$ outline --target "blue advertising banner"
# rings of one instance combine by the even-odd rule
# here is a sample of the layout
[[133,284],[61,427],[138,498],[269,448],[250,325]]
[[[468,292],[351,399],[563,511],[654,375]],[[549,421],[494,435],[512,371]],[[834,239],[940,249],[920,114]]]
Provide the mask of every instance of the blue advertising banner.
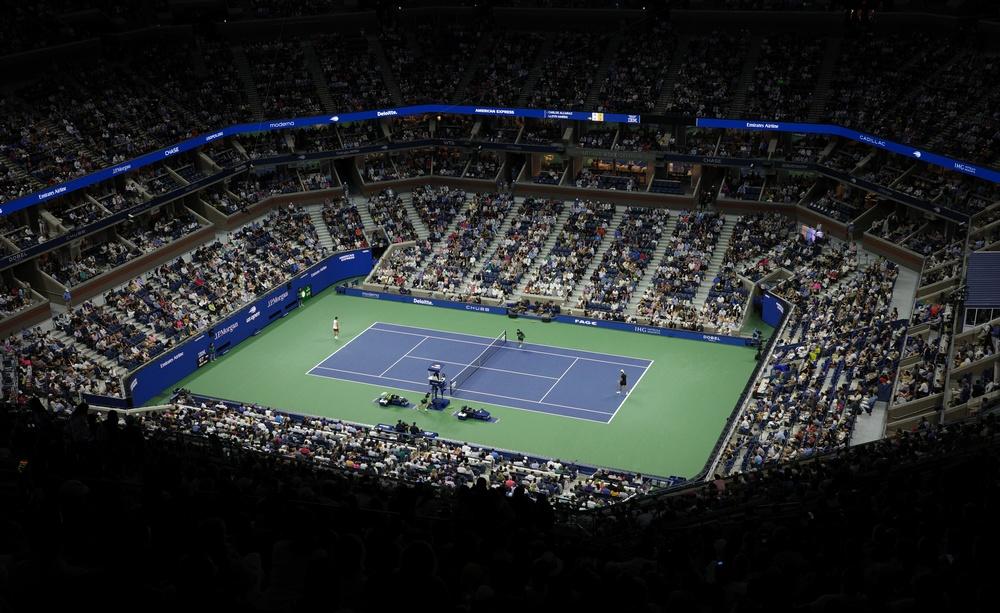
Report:
[[[510,117],[636,124],[641,123],[641,116],[616,113],[437,104],[427,104],[393,109],[379,109],[338,114],[264,121],[230,126],[211,133],[197,136],[166,148],[151,152],[127,162],[95,172],[0,205],[0,215],[6,215],[29,206],[78,190],[199,147],[221,138],[240,134],[315,126],[411,115],[444,113],[494,117]],[[804,133],[837,135],[955,171],[974,176],[1000,184],[1000,172],[984,167],[939,155],[836,125],[732,119],[699,118],[696,123],[697,127],[749,130],[767,130]]]
[[205,331],[165,353],[132,372],[127,379],[127,393],[131,396],[133,406],[139,406],[192,373],[214,354],[222,354],[255,334],[297,306],[299,291],[308,287],[313,295],[344,279],[367,275],[373,266],[372,252],[366,249],[334,255],[302,272],[284,284]]
[[343,288],[342,293],[351,296],[429,306],[502,315],[507,314],[507,308],[503,307],[427,298],[410,295],[404,295],[363,290],[356,288]]
[[594,319],[563,315],[558,315],[553,319],[559,322],[591,327],[619,330],[636,333],[678,338],[738,346],[745,346],[750,343],[750,339],[718,334],[709,334],[695,331],[634,324],[623,322]]
[[393,117],[442,113],[487,116],[501,116],[546,119],[638,124],[641,120],[639,115],[593,112],[451,105],[443,104],[427,104],[393,109],[380,109],[338,114],[274,120],[233,125],[209,134],[197,136],[160,150],[151,152],[129,161],[98,171],[14,200],[0,206],[0,216],[6,215],[29,206],[78,190],[166,159],[202,146],[220,138],[241,134],[316,126]]
[[[643,334],[680,338],[739,346],[747,346],[749,338],[709,334],[699,332],[651,326],[644,326],[622,322],[592,319],[563,315],[556,315],[553,321],[597,328],[611,329]],[[363,290],[356,288],[342,288],[341,292],[347,295],[372,299],[383,300],[428,306],[489,313],[501,315],[508,313],[506,307],[500,307],[419,297],[414,296]]]
[[915,147],[899,143],[876,136],[836,125],[738,119],[722,119],[700,118],[696,120],[696,127],[744,130],[759,130],[814,134],[835,135],[859,142],[916,160],[986,180],[995,183],[1000,183],[1000,171],[940,155]]
[[765,291],[761,296],[762,320],[772,327],[777,328],[787,309],[787,302],[782,299],[777,297],[769,292]]

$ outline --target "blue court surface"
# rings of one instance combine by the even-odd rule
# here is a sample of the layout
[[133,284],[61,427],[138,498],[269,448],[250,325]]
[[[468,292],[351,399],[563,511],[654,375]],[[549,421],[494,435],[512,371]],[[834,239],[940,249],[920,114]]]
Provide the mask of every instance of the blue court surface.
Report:
[[[519,349],[516,340],[510,339],[494,353],[454,391],[454,398],[605,423],[609,423],[628,395],[616,393],[620,369],[627,372],[630,390],[636,387],[651,364],[650,360],[528,343]],[[428,389],[428,367],[433,363],[440,364],[449,379],[457,375],[493,344],[493,338],[386,323],[376,322],[310,370],[310,375],[425,393]]]

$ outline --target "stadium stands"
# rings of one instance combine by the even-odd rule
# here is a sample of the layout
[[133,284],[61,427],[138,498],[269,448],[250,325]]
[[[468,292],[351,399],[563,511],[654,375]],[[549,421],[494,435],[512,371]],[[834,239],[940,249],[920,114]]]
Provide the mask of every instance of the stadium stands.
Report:
[[[7,76],[0,98],[0,324],[4,328],[0,367],[0,497],[7,547],[0,552],[0,599],[28,607],[105,602],[174,610],[183,607],[375,610],[422,604],[466,610],[593,608],[638,610],[861,609],[986,610],[989,583],[979,580],[996,539],[988,500],[995,487],[998,320],[967,318],[965,256],[1000,245],[1000,189],[968,163],[1000,168],[1000,65],[990,41],[996,26],[970,13],[959,23],[911,14],[898,21],[816,12],[846,3],[787,0],[710,0],[695,8],[744,10],[737,19],[672,3],[670,12],[633,2],[512,0],[499,7],[462,1],[443,7],[255,0],[189,11],[162,1],[141,9],[103,1],[41,0],[35,10],[13,5],[0,23],[1,55]],[[757,366],[703,470],[683,482],[402,431],[181,394],[159,409],[97,415],[77,402],[127,406],[128,373],[198,335],[333,252],[390,246],[366,281],[384,291],[506,306],[528,316],[568,313],[595,327],[614,322],[694,331],[706,342],[732,336],[749,345],[764,292],[783,299],[787,316],[757,353]],[[691,125],[695,117],[830,122],[865,132],[867,140],[774,131],[715,130]],[[198,135],[250,121],[267,131],[231,136],[131,169],[128,160]],[[506,107],[642,114],[639,124],[561,120],[558,113],[515,118],[501,113]],[[393,107],[427,103],[499,107],[496,114],[393,116]],[[63,195],[58,184],[116,166],[110,179]],[[45,190],[53,197],[18,211],[3,210],[7,202]],[[760,28],[751,13],[776,9],[790,26]],[[946,169],[921,161],[923,148],[964,160]],[[341,123],[334,114],[381,108],[377,119]],[[265,125],[274,120],[316,115],[324,126]],[[891,153],[878,138],[912,144],[913,156]]]

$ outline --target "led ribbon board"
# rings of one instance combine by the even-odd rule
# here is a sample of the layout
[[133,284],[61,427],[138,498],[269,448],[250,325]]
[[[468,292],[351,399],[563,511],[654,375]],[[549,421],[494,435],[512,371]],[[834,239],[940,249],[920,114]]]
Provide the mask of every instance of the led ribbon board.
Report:
[[[413,115],[442,113],[492,117],[509,117],[633,124],[641,123],[641,115],[596,112],[434,104],[398,108],[360,111],[349,113],[274,120],[234,125],[208,134],[194,137],[169,147],[143,155],[130,161],[97,171],[0,205],[0,215],[7,215],[16,211],[96,184],[197,148],[220,138],[243,134]],[[763,130],[834,135],[847,138],[948,169],[1000,184],[1000,172],[984,167],[932,153],[831,124],[817,124],[731,119],[701,119],[696,122],[697,127],[748,130]]]

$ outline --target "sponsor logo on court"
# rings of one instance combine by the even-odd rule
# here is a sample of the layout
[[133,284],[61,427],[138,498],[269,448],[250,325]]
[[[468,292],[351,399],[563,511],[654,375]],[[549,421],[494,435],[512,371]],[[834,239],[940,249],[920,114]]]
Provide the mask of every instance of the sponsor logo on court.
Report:
[[476,305],[466,305],[465,310],[475,311],[480,312],[490,312],[490,308],[488,306]]
[[350,261],[354,259],[356,254],[352,253],[348,254],[346,254],[339,257],[339,261],[342,262]]
[[663,334],[662,330],[654,327],[635,326],[634,329],[635,332],[646,334],[661,335]]
[[573,321],[575,324],[591,326],[597,327],[599,325],[597,321],[592,320],[580,319],[574,319]]
[[135,377],[130,384],[130,391],[134,391],[139,382],[139,378]]
[[380,294],[372,292],[366,292],[362,291],[361,294],[362,297],[369,298],[379,299],[381,298]]
[[418,298],[413,298],[412,301],[413,304],[417,304],[430,306],[434,306],[434,302],[430,300],[426,299]]
[[325,265],[318,270],[310,274],[310,278],[313,278],[320,274],[326,270],[327,270],[327,266]]
[[709,342],[719,342],[722,340],[720,337],[712,335],[702,335],[702,339]]

